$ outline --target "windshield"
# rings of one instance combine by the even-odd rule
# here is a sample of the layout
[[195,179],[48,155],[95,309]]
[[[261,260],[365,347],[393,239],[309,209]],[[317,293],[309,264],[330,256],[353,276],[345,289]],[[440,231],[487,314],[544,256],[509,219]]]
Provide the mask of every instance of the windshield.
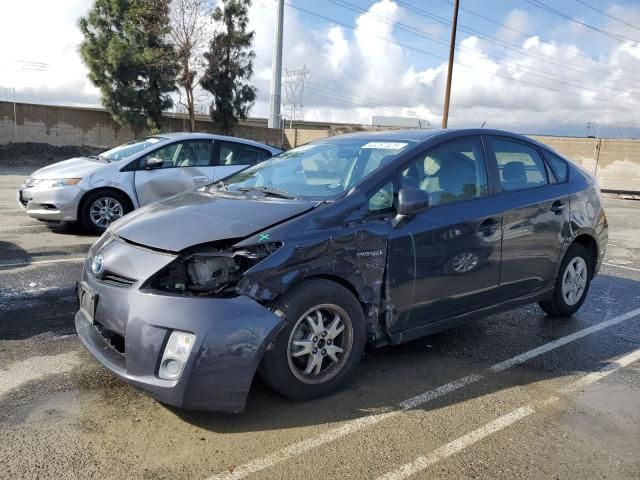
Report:
[[111,161],[117,161],[129,158],[129,157],[157,144],[158,143],[167,139],[162,137],[148,137],[146,138],[132,141],[101,153],[98,157],[102,158],[106,158]]
[[376,169],[392,160],[414,142],[406,141],[359,139],[339,139],[335,138],[305,145],[288,151],[248,168],[209,187],[211,189],[224,189],[228,191],[258,191],[264,194],[310,199],[329,199],[338,197]]

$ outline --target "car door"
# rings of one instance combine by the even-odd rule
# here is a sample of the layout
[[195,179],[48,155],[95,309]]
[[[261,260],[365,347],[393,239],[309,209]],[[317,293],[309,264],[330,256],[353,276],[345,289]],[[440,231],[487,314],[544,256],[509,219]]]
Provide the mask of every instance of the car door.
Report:
[[[192,140],[175,142],[161,147],[147,154],[141,159],[135,172],[134,183],[137,197],[141,206],[184,191],[200,187],[214,181],[215,173],[215,168],[212,164],[213,141],[206,140]],[[162,163],[152,168],[147,167],[148,159],[154,157],[162,159]]]
[[498,188],[499,192],[497,197],[504,206],[501,276],[500,292],[502,297],[514,297],[527,294],[542,288],[554,280],[557,263],[569,230],[569,197],[563,184],[557,183],[547,167],[539,149],[533,144],[507,137],[491,136],[488,142],[490,160],[497,169]]
[[398,314],[397,321],[390,329],[395,332],[421,326],[440,319],[476,309],[491,303],[499,285],[500,263],[501,218],[500,207],[490,195],[483,144],[480,136],[469,136],[443,143],[418,156],[402,169],[398,180],[399,188],[419,188],[431,194],[432,208],[390,230],[388,253],[388,280],[390,299]]
[[238,142],[226,141],[216,141],[214,157],[215,171],[215,181],[221,180],[245,168],[272,156],[270,152],[264,149],[250,145]]

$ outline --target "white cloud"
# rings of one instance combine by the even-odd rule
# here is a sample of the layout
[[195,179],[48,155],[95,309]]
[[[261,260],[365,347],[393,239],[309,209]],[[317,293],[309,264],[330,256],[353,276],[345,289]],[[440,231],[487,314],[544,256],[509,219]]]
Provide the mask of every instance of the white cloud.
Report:
[[350,47],[348,41],[346,40],[343,27],[335,26],[329,29],[327,33],[327,42],[322,46],[325,51],[325,60],[335,74],[339,74],[343,73],[345,65],[349,58],[350,52]]
[[534,18],[526,11],[519,9],[514,9],[506,15],[502,23],[506,26],[504,27],[499,27],[495,36],[505,41],[512,42],[518,40],[521,35],[519,32],[529,33],[535,31],[536,22]]
[[[528,53],[503,49],[460,31],[453,82],[450,126],[480,125],[486,119],[489,126],[534,131],[562,131],[563,125],[605,122],[624,125],[637,121],[640,66],[640,47],[631,43],[619,44],[567,21],[561,28],[544,32],[543,38],[559,38],[559,42],[548,42],[537,36],[524,38],[507,29],[497,30],[492,34],[520,46]],[[443,61],[422,69],[416,62],[420,56],[382,38],[394,39],[397,33],[392,26],[395,22],[409,23],[445,38],[447,32],[419,21],[392,0],[381,0],[372,4],[366,13],[356,17],[354,30],[321,22],[316,26],[309,22],[313,19],[287,6],[285,13],[285,43],[283,67],[295,70],[305,65],[313,73],[305,87],[304,104],[305,120],[368,123],[371,115],[411,115],[429,119],[435,125],[439,125],[447,66]],[[51,1],[23,0],[4,5],[0,42],[18,47],[0,49],[0,87],[15,85],[19,98],[32,101],[99,104],[97,93],[83,76],[84,68],[76,51],[81,38],[76,21],[91,6],[92,0],[67,0],[63,9]],[[254,47],[256,53],[254,83],[258,88],[258,98],[251,115],[265,117],[268,111],[275,5],[270,0],[254,1],[250,14],[250,28],[256,32]],[[536,18],[523,10],[512,10],[503,21],[516,30],[534,31]],[[635,25],[640,24],[640,5],[610,7],[609,12]],[[612,21],[603,28],[635,38],[637,31]],[[43,71],[28,70],[18,60],[47,63]],[[592,59],[580,46],[597,47],[598,59]],[[430,43],[425,39],[419,47],[429,51]]]
[[38,0],[21,0],[19,1],[3,2],[0,26],[0,44],[4,46],[0,50],[0,98],[2,98],[2,88],[15,88],[19,99],[44,101],[51,103],[58,101],[75,104],[99,104],[98,93],[86,78],[86,71],[79,57],[77,49],[82,37],[77,25],[77,19],[87,11],[91,4],[91,0],[66,0],[63,8],[59,2]]

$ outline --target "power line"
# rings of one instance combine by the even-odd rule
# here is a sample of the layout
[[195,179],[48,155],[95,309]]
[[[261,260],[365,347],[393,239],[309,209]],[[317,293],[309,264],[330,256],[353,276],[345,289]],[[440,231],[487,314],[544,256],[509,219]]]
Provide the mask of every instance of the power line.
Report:
[[640,31],[640,28],[623,20],[608,13],[602,10],[597,8],[582,0],[576,0],[576,1],[584,6],[601,14],[609,18],[619,22],[625,25]]
[[638,41],[594,26],[586,23],[558,10],[539,0],[524,0],[528,3],[541,9],[572,22],[583,26],[591,30],[601,34],[622,43],[631,42],[637,44]]
[[[523,36],[530,37],[534,35],[534,34],[520,30],[482,14],[469,8],[460,6],[460,9],[470,14],[502,28],[513,32]],[[578,50],[575,53],[580,56],[588,59],[596,63],[604,65],[609,65],[594,58],[591,55]],[[635,74],[634,70],[618,66],[619,69]],[[535,35],[542,41],[545,43],[550,43],[550,42],[536,33]],[[452,0],[440,0],[440,1],[449,5],[453,5]]]
[[[369,108],[383,110],[400,115],[406,107],[368,97],[359,96],[311,82],[305,82],[305,92],[320,96],[327,98],[340,99],[351,105],[362,108]],[[257,84],[268,85],[268,81],[264,80],[256,80],[252,83]]]
[[[584,94],[577,93],[546,86],[505,75],[480,69],[496,77],[551,91],[585,98]],[[326,16],[319,14],[298,6],[285,2],[287,6],[308,14],[325,20],[355,31],[356,27]],[[446,60],[446,57],[434,54],[428,51],[381,36],[375,36],[382,40],[422,54],[442,60]],[[479,70],[475,67],[459,62],[454,62],[458,65],[473,70]],[[595,101],[603,101],[592,98]]]
[[[552,65],[561,67],[564,69],[574,71],[583,75],[587,74],[596,80],[596,78],[593,73],[607,77],[609,73],[589,67],[573,63],[565,60],[561,61],[557,60],[555,56],[542,53],[543,52],[534,52],[523,48],[518,45],[505,41],[472,28],[459,24],[459,29],[465,32],[482,38],[491,43],[496,44],[508,50],[511,50],[523,55],[536,58],[539,60]],[[398,4],[411,11],[427,18],[430,18],[438,22],[447,26],[451,25],[450,21],[444,18],[405,2],[401,0],[397,0]],[[620,76],[621,79],[636,83],[636,78],[630,78]],[[630,88],[636,88],[635,86],[627,85]],[[602,81],[602,77],[597,80]]]
[[[561,75],[512,62],[506,62],[501,58],[490,54],[478,52],[473,49],[457,44],[458,49],[465,51],[477,56],[481,57],[485,56],[492,59],[497,63],[506,67],[518,70],[522,72],[554,82],[576,88],[585,89],[584,80],[582,83],[568,82],[566,78]],[[385,17],[373,14],[345,0],[327,0],[332,3],[348,9],[357,13],[366,13],[389,25],[417,36],[428,39],[443,46],[448,47],[449,43],[442,39],[416,28],[400,22],[394,22]],[[596,91],[605,90],[609,90],[615,93],[608,93],[605,95],[627,99],[629,95],[619,94],[623,92],[613,88],[599,84],[590,88]]]

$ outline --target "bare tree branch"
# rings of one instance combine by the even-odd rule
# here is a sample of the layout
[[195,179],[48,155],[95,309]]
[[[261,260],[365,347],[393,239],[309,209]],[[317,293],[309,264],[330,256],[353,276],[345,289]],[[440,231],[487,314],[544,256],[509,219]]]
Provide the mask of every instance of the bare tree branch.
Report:
[[[191,131],[195,131],[195,97],[194,92],[199,86],[205,67],[204,54],[214,33],[215,27],[213,16],[215,0],[173,0],[170,12],[170,38],[175,45],[181,70],[178,80],[181,89],[179,102],[187,108],[189,114]],[[184,92],[185,100],[182,100],[182,92]]]

